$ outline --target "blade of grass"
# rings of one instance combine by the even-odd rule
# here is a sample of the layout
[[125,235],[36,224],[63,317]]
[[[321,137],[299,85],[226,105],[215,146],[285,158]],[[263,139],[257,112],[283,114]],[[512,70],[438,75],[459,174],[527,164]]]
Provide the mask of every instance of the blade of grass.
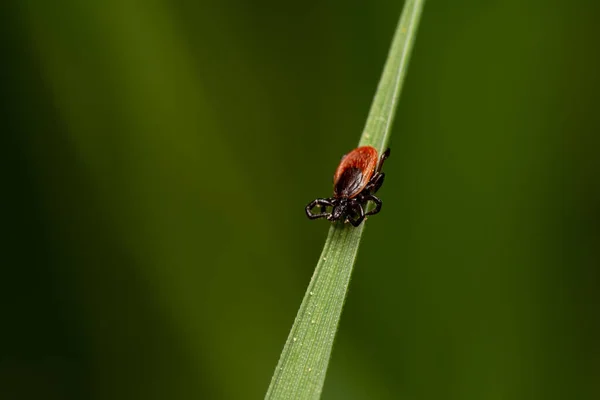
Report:
[[[322,253],[283,350],[266,395],[266,399],[319,399],[322,390],[336,332],[340,318],[359,244],[365,224],[355,228],[347,224],[338,223],[331,227]],[[406,0],[404,7],[370,111],[359,145],[372,145],[380,152],[386,147],[389,138],[397,104],[423,6],[425,0]]]

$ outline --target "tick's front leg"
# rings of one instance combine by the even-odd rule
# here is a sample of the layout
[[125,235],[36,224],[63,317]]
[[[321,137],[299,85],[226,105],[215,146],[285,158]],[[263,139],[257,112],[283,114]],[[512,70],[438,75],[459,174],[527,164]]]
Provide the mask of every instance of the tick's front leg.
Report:
[[[316,199],[308,204],[305,209],[306,214],[310,220],[311,219],[326,218],[331,214],[326,212],[326,206],[334,207],[330,199]],[[321,212],[317,214],[313,214],[312,209],[318,206]]]

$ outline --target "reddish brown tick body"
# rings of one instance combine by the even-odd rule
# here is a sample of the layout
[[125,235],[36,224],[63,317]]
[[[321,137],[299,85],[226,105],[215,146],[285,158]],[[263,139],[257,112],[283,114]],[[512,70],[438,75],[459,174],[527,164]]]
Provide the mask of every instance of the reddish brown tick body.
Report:
[[[334,174],[334,196],[330,198],[319,198],[308,204],[306,208],[306,214],[311,219],[326,218],[330,221],[336,221],[342,218],[345,222],[349,222],[354,226],[359,226],[366,216],[378,213],[381,209],[382,203],[380,199],[374,195],[377,191],[382,186],[385,174],[381,172],[383,163],[390,153],[389,147],[378,159],[377,150],[370,146],[363,146],[353,150],[344,156]],[[363,211],[369,200],[376,204],[375,209],[366,213]],[[320,213],[315,214],[311,211],[316,206],[320,207]],[[331,207],[331,211],[327,212],[327,207]]]
[[339,198],[343,197],[354,198],[363,190],[370,180],[377,165],[378,159],[377,150],[370,146],[364,146],[355,149],[349,153],[343,156],[341,161],[334,175],[334,197]]

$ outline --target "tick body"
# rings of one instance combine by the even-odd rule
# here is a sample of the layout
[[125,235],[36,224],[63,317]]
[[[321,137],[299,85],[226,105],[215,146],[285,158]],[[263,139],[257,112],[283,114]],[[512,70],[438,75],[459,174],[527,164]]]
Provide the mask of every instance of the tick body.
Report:
[[[343,157],[334,175],[334,195],[330,198],[317,198],[306,206],[306,214],[311,219],[325,218],[331,221],[336,221],[341,219],[345,222],[349,222],[356,227],[360,225],[366,216],[376,214],[381,210],[382,204],[381,200],[374,195],[383,184],[385,174],[381,172],[384,161],[390,154],[389,148],[378,158],[377,150],[369,145],[354,149]],[[377,205],[373,210],[365,213],[365,209],[369,200]],[[319,207],[320,213],[311,212],[315,207]]]

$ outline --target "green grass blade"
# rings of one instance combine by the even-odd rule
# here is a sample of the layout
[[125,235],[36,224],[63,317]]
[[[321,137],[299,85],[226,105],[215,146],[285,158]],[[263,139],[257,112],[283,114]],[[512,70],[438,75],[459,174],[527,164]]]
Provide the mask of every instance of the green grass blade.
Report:
[[[365,224],[355,228],[347,224],[338,223],[331,227],[322,253],[283,350],[266,395],[266,399],[319,399],[322,390],[336,332],[340,318],[358,248]],[[381,152],[388,142],[398,100],[423,6],[425,0],[407,0],[405,4],[371,108],[364,131],[360,140],[360,145],[372,145]]]

